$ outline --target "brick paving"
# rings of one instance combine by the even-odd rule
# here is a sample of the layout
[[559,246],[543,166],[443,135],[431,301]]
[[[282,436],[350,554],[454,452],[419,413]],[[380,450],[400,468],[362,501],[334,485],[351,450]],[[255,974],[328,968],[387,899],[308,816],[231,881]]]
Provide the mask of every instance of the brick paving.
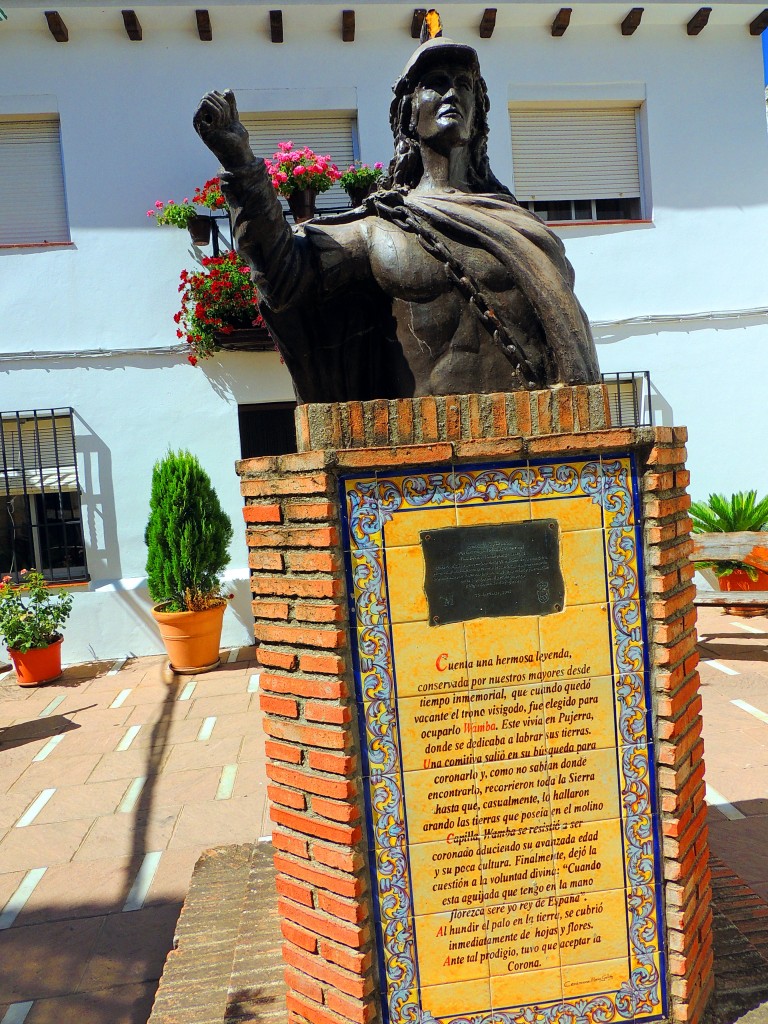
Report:
[[[263,931],[274,901],[267,844],[256,858],[249,853],[253,839],[269,834],[262,728],[254,684],[253,648],[245,648],[213,672],[200,676],[169,677],[160,658],[135,659],[120,667],[100,663],[69,668],[60,682],[33,689],[18,688],[11,673],[0,677],[0,1024],[146,1024],[177,926],[180,952],[186,939],[178,918],[199,854],[211,847],[232,846],[230,867],[239,859],[240,877],[231,879],[230,909],[238,905],[236,929],[232,919],[226,923],[232,968],[219,982],[218,998],[228,1020],[281,1019],[274,916]],[[713,1019],[723,1024],[746,1012],[753,1024],[768,1024],[764,981],[768,974],[768,617],[738,620],[715,609],[701,609],[699,619],[702,689],[720,995]],[[238,894],[247,875],[242,901]]]

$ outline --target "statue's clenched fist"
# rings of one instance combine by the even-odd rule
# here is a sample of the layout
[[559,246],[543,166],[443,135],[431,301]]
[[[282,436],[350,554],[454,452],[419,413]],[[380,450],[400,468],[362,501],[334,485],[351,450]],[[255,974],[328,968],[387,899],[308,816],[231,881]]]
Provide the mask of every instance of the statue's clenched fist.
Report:
[[213,91],[206,94],[201,101],[193,118],[193,124],[200,137],[225,169],[236,168],[254,160],[249,144],[248,134],[239,119],[235,97],[231,89],[224,92]]

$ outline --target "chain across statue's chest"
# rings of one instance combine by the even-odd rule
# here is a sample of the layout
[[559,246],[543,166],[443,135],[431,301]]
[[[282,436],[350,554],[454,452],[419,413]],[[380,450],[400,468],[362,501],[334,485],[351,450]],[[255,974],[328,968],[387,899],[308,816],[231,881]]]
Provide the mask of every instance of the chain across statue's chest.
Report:
[[[373,227],[370,249],[371,268],[376,281],[385,292],[393,297],[415,302],[433,300],[453,287],[443,259],[427,251],[417,235],[392,224],[378,223]],[[495,258],[480,248],[466,246],[441,237],[440,242],[449,250],[455,267],[459,264],[464,275],[470,277],[482,291],[496,292],[508,290],[514,284],[511,273]]]

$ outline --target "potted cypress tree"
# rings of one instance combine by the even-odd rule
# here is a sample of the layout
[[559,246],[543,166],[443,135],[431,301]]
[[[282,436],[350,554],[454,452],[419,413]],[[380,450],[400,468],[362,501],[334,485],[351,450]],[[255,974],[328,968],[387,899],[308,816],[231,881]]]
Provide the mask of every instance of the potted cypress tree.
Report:
[[228,548],[233,532],[230,519],[222,508],[209,477],[195,456],[183,450],[178,452],[169,451],[153,468],[149,521],[146,529],[148,589],[154,603],[153,616],[158,624],[173,671],[187,673],[202,672],[217,666],[226,599],[221,592],[221,574],[228,562]]

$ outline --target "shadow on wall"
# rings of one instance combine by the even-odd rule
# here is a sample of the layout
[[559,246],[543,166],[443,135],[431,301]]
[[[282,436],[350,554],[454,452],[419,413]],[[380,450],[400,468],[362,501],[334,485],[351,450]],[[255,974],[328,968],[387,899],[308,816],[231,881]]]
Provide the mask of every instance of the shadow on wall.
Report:
[[78,470],[81,493],[81,505],[87,565],[91,579],[121,579],[122,573],[115,509],[112,457],[110,449],[83,418],[75,411],[76,431],[76,444],[79,457]]

